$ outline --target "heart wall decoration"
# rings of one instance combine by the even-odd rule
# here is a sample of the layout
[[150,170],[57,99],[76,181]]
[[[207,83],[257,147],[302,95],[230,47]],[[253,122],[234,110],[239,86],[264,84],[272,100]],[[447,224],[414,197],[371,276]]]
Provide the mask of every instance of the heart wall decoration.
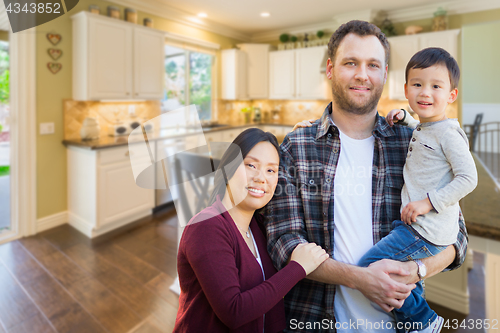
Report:
[[60,63],[51,62],[47,63],[47,65],[48,69],[54,74],[55,74],[61,70],[62,66],[62,64]]
[[54,45],[56,45],[60,42],[62,38],[60,34],[55,34],[49,33],[46,35],[48,40]]
[[63,52],[59,49],[49,48],[48,51],[49,56],[55,61],[61,57]]

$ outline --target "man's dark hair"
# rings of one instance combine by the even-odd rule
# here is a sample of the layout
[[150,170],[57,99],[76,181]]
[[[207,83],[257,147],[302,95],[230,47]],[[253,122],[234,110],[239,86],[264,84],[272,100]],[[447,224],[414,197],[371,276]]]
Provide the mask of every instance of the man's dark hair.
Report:
[[365,21],[355,20],[351,21],[341,25],[332,35],[328,44],[328,54],[330,58],[332,63],[334,63],[337,50],[341,42],[346,35],[350,33],[353,33],[361,37],[366,36],[372,35],[378,38],[384,49],[385,53],[385,61],[388,65],[389,58],[390,48],[389,44],[385,35],[378,27],[371,23]]
[[449,74],[451,89],[452,90],[458,87],[459,80],[460,76],[460,70],[458,64],[455,59],[451,56],[449,52],[441,48],[431,47],[422,50],[416,53],[410,60],[407,65],[406,70],[405,76],[406,84],[408,80],[409,69],[424,69],[438,64],[441,65],[446,66]]

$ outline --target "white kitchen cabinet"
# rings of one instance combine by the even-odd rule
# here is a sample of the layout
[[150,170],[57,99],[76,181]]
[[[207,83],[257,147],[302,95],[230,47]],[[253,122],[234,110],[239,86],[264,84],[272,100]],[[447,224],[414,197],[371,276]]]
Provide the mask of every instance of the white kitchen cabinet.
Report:
[[230,49],[222,51],[222,99],[230,100],[255,99],[264,99],[268,98],[269,84],[269,52],[273,46],[267,44],[238,44],[238,49]]
[[134,56],[134,99],[162,99],[164,91],[164,80],[165,76],[164,65],[164,58],[165,38],[163,32],[144,27],[134,27],[134,46],[133,44]]
[[163,94],[164,58],[164,32],[118,20],[85,12],[81,12],[73,16],[73,96],[74,100],[133,99],[161,99]]
[[222,76],[222,99],[229,100],[234,100],[247,99],[247,69],[246,55],[243,51],[236,49],[221,50]]
[[284,51],[280,51],[270,52],[269,61],[270,66],[269,71],[270,86],[269,97],[271,99],[290,99],[295,98],[295,50],[288,50]]
[[405,100],[404,89],[406,65],[415,53],[425,48],[432,47],[440,47],[446,50],[456,59],[457,57],[457,51],[458,35],[461,30],[449,30],[445,31],[393,37],[388,38],[390,46],[389,83],[389,98],[395,100]]
[[292,50],[270,52],[270,91],[269,98],[274,99],[328,99],[328,82],[324,73],[320,73],[320,65],[326,51],[326,46],[316,47]]
[[268,44],[238,44],[237,46],[245,53],[247,62],[247,98],[252,99],[267,99],[269,92],[269,53],[272,48],[272,46]]
[[139,150],[132,148],[130,153],[128,146],[95,150],[70,146],[67,151],[68,163],[68,208],[69,224],[91,238],[95,237],[151,214],[155,203],[153,189],[145,189],[136,185],[131,165],[130,154],[138,154]]

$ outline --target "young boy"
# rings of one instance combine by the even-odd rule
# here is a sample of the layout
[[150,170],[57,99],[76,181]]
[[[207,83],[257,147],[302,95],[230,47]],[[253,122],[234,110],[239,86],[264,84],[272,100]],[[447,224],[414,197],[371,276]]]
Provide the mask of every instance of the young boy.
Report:
[[[365,267],[371,263],[385,258],[402,261],[414,260],[419,267],[419,276],[422,280],[425,275],[419,259],[435,255],[443,250],[449,245],[455,243],[458,231],[459,200],[472,191],[477,185],[477,173],[473,159],[469,151],[467,138],[456,119],[447,119],[445,114],[446,106],[456,100],[458,92],[457,88],[460,74],[458,64],[448,52],[440,48],[427,48],[415,54],[406,67],[405,95],[413,111],[419,116],[420,123],[403,110],[392,110],[387,117],[388,124],[393,125],[393,120],[399,120],[398,124],[402,124],[415,128],[409,147],[403,172],[404,184],[402,191],[401,221],[394,221],[392,231],[365,254],[358,264]],[[423,297],[422,281],[420,281],[400,309],[394,310],[397,322],[404,322],[406,327],[423,332],[440,332],[444,321],[430,308]]]

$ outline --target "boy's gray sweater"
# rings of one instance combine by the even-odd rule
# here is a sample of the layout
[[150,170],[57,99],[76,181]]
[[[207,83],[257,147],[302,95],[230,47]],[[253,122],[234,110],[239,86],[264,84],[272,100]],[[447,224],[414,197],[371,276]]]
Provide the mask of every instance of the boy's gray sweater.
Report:
[[410,202],[422,200],[428,197],[434,209],[427,214],[418,216],[416,222],[410,225],[426,240],[436,245],[447,245],[455,243],[459,229],[458,222],[459,206],[458,202],[475,188],[477,184],[477,170],[473,159],[469,151],[468,139],[456,119],[447,119],[436,122],[420,123],[406,114],[403,124],[415,128],[409,147],[403,173],[404,179],[404,185],[402,191],[402,209]]

